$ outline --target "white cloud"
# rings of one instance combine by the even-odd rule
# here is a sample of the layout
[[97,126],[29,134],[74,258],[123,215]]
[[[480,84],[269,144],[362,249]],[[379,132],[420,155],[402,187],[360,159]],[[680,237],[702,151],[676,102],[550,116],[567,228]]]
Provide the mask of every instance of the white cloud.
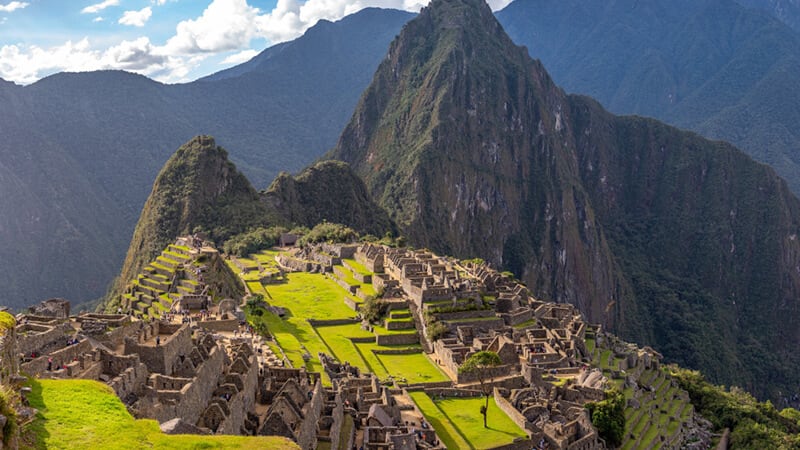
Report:
[[167,0],[151,0],[151,3],[156,5],[160,6],[165,4]]
[[487,0],[487,2],[492,10],[493,11],[497,11],[502,9],[512,2],[512,0]]
[[221,65],[234,65],[243,63],[249,60],[258,55],[258,51],[252,49],[248,49],[229,56],[219,63]]
[[60,71],[74,72],[111,69],[119,69],[139,73],[166,82],[183,81],[189,71],[200,63],[204,57],[182,58],[164,54],[159,47],[155,46],[145,36],[131,41],[127,40],[102,51],[92,48],[88,37],[76,42],[69,41],[64,44],[48,48],[33,46],[22,48],[16,45],[6,45],[0,48],[0,78],[23,84],[32,83],[49,74]]
[[104,0],[103,2],[91,5],[86,7],[81,10],[81,13],[86,14],[93,14],[105,9],[111,6],[115,6],[119,5],[119,0]]
[[255,21],[258,16],[259,10],[248,5],[246,0],[213,0],[198,19],[181,21],[176,28],[176,34],[166,42],[166,47],[169,52],[177,54],[217,53],[245,48],[249,45],[250,40],[256,35]]
[[92,21],[93,22],[100,22],[104,21],[104,18],[100,16],[96,16]]
[[426,1],[404,0],[309,0],[301,3],[297,0],[279,0],[272,11],[257,18],[258,35],[274,43],[280,42],[296,38],[321,19],[332,20],[338,20],[348,15],[370,6],[398,9],[417,12],[429,2]]
[[118,23],[125,25],[133,26],[138,27],[143,27],[147,21],[151,18],[152,14],[152,10],[149,6],[137,11],[125,11],[120,19],[119,19]]
[[0,4],[0,12],[12,12],[18,9],[22,9],[28,6],[29,4],[28,2],[12,1],[7,4]]

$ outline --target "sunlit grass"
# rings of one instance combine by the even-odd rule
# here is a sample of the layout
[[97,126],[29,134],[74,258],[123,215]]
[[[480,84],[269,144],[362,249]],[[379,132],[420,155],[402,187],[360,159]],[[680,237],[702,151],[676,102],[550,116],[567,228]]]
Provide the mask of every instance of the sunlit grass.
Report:
[[133,418],[119,399],[107,385],[91,380],[36,380],[31,383],[32,391],[28,396],[30,404],[39,411],[37,419],[24,430],[36,439],[30,444],[37,449],[130,449],[147,448],[170,449],[247,449],[261,448],[280,449],[297,449],[296,444],[280,437],[208,436],[184,435],[164,435],[155,420],[138,420]]

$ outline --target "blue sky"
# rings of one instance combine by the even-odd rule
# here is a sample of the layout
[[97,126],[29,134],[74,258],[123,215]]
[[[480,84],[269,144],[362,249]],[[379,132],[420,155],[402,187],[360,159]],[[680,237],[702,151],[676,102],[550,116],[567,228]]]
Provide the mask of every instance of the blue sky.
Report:
[[[429,0],[56,0],[0,0],[0,78],[20,84],[29,84],[55,72],[119,69],[140,73],[160,81],[170,83],[190,81],[245,61],[271,45],[296,38],[320,19],[336,20],[370,6],[418,11]],[[511,0],[489,0],[494,10],[506,5]]]
[[[140,73],[160,81],[170,83],[190,81],[245,61],[271,45],[296,38],[320,19],[336,20],[370,6],[418,11],[429,0],[67,0],[0,0],[0,78],[20,84],[29,84],[55,72],[119,69]],[[510,0],[489,0],[494,8],[503,6]]]

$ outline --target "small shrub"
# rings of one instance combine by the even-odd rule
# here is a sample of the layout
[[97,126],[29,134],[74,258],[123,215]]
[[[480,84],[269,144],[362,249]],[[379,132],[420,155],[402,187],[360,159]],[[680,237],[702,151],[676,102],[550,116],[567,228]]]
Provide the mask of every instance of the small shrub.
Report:
[[388,304],[385,302],[375,297],[368,297],[361,305],[359,309],[364,319],[371,323],[376,323],[385,317],[388,312]]
[[12,437],[16,432],[17,428],[17,418],[16,405],[18,405],[18,399],[15,393],[8,387],[4,386],[0,386],[0,413],[8,419],[2,430],[2,440],[5,445],[9,444]]
[[433,322],[427,326],[427,335],[430,340],[433,341],[440,338],[448,331],[448,327],[442,322]]
[[299,244],[302,247],[308,244],[323,242],[340,243],[346,243],[355,241],[359,236],[353,229],[341,224],[324,222],[317,225],[307,233],[300,239]]

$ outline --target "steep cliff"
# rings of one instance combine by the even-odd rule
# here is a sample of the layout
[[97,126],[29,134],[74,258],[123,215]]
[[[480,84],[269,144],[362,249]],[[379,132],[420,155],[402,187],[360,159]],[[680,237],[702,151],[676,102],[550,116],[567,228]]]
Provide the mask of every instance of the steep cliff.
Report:
[[669,359],[703,370],[718,382],[741,384],[764,396],[798,384],[800,359],[793,351],[800,342],[798,288],[800,205],[773,171],[731,147],[646,119],[612,116],[590,99],[567,95],[555,86],[540,63],[529,58],[526,49],[514,46],[481,0],[433,0],[394,42],[330,157],[349,162],[413,244],[460,256],[479,256],[517,273],[540,297],[577,304],[592,321],[602,322],[624,336],[663,350]]

